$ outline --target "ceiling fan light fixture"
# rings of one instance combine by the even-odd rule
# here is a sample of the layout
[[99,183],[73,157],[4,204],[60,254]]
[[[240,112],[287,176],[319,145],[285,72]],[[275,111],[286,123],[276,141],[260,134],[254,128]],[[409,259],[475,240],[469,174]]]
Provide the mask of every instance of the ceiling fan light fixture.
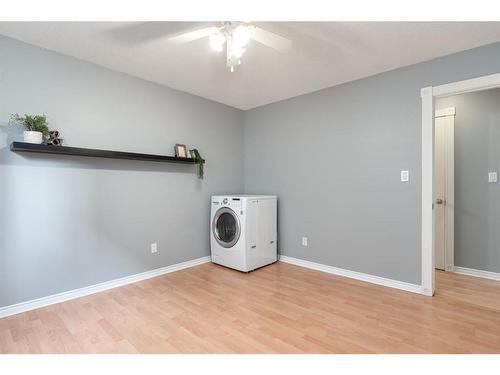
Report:
[[233,45],[231,51],[231,56],[235,57],[236,59],[240,59],[245,52],[247,50],[241,46],[237,45]]
[[250,30],[247,26],[242,24],[237,27],[234,31],[232,36],[235,44],[243,48],[247,45],[250,39],[251,35]]
[[219,26],[211,26],[174,36],[168,39],[173,43],[186,43],[208,37],[210,46],[214,51],[221,52],[225,50],[226,65],[233,73],[234,67],[241,64],[241,58],[245,52],[249,41],[253,40],[261,44],[274,49],[280,52],[287,52],[292,46],[292,42],[286,38],[251,24],[247,21],[241,22],[233,22],[225,21]]
[[221,52],[223,51],[223,47],[225,42],[226,42],[226,38],[223,33],[219,32],[221,31],[216,31],[210,35],[210,46],[214,51]]

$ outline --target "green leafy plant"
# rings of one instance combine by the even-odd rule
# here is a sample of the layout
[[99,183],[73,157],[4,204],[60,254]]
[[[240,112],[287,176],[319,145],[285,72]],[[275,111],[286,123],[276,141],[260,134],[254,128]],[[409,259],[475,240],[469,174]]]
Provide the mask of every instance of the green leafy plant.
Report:
[[34,131],[41,132],[44,136],[48,136],[49,132],[48,123],[45,115],[29,115],[25,114],[24,116],[20,116],[17,112],[16,114],[12,114],[10,118],[11,122],[21,125],[28,131]]
[[198,150],[197,149],[193,149],[189,151],[191,152],[191,154],[194,159],[196,164],[197,164],[197,173],[199,178],[202,179],[204,175],[204,167],[205,159],[202,158]]

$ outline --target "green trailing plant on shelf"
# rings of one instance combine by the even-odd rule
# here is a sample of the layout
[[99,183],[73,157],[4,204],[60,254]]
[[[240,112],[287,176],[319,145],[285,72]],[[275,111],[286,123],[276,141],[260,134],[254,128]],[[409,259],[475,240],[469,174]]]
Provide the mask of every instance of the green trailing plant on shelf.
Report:
[[205,159],[202,158],[198,150],[197,149],[194,149],[190,150],[191,155],[195,161],[195,162],[197,165],[197,173],[199,178],[202,179],[203,179],[204,173],[204,167]]

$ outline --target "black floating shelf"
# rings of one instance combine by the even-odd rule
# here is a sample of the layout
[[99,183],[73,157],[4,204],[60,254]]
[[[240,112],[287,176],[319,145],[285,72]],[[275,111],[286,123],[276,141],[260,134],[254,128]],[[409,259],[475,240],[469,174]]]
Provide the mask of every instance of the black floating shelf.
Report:
[[183,158],[171,156],[138,153],[117,151],[104,150],[83,148],[62,146],[52,146],[40,144],[35,144],[20,142],[13,142],[11,145],[11,151],[52,154],[78,156],[104,158],[136,160],[146,161],[178,163],[187,163],[194,164],[194,158]]

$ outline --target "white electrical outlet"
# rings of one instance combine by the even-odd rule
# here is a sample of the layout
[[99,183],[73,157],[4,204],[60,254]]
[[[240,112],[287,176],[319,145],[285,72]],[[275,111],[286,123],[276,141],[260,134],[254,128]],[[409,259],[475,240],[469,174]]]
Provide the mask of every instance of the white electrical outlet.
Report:
[[496,183],[497,181],[497,172],[489,172],[488,175],[488,182],[492,183]]
[[158,247],[156,241],[155,243],[151,243],[151,253],[153,254],[158,252]]
[[308,246],[308,238],[306,237],[302,237],[302,246]]
[[407,170],[402,170],[400,176],[401,182],[408,182],[409,180],[409,171]]

